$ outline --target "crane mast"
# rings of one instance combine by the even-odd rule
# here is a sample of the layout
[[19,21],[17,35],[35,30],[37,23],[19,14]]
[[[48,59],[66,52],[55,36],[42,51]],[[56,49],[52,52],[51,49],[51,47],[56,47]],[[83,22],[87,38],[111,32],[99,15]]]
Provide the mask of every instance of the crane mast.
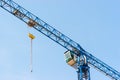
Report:
[[[19,5],[13,1],[11,0],[0,0],[0,7],[4,9],[18,18],[24,22],[31,27],[32,27],[46,36],[51,39],[55,42],[62,46],[68,50],[74,52],[72,53],[78,56],[78,58],[83,55],[85,56],[87,60],[87,64],[92,66],[104,73],[110,77],[115,80],[120,80],[120,73],[108,65],[97,58],[93,56],[93,55],[86,51],[77,43],[68,37],[63,34],[59,31],[54,28],[39,18],[30,12]],[[83,65],[82,64],[80,68],[80,65],[78,63],[78,68],[81,69],[83,67],[85,66]],[[78,80],[83,80],[83,76],[80,76],[80,73],[77,75],[81,77],[82,78]],[[86,66],[87,71],[89,71],[89,66]],[[89,77],[88,79],[84,79],[86,80],[90,80]],[[79,63],[79,59],[78,62]],[[78,71],[79,73],[79,70]]]

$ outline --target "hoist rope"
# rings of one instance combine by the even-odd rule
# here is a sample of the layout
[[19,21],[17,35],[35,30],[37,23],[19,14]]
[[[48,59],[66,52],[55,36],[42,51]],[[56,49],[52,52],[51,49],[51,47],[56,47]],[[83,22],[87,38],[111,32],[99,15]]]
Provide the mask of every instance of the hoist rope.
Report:
[[31,40],[31,44],[30,48],[31,46],[30,50],[31,48],[30,53],[30,72],[34,71],[33,70],[33,60],[32,47],[32,38]]

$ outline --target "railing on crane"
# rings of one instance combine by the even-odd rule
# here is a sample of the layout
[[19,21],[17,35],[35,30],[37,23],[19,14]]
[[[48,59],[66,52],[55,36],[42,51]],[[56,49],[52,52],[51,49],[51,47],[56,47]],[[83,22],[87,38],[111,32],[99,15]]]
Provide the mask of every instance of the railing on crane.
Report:
[[32,27],[46,36],[62,46],[68,50],[73,52],[73,54],[78,55],[85,55],[87,59],[88,64],[92,65],[93,66],[107,75],[116,80],[120,80],[120,73],[100,60],[99,59],[95,57],[91,54],[86,51],[77,43],[57,30],[39,18],[30,12],[19,5],[13,1],[11,0],[0,0],[0,7],[1,7],[18,18],[24,22],[28,25]]

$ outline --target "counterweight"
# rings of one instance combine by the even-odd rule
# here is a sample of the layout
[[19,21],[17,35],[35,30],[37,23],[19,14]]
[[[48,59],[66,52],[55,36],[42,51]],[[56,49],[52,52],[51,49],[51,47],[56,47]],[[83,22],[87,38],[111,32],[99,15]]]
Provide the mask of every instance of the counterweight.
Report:
[[73,52],[75,53],[73,54],[80,55],[82,54],[86,56],[88,63],[104,73],[115,80],[120,80],[120,73],[100,60],[99,59],[95,57],[91,54],[86,51],[77,43],[57,30],[39,18],[30,12],[19,5],[13,1],[11,0],[0,0],[0,7],[4,9],[18,18],[27,24],[31,27],[32,27],[46,36],[51,39],[55,42],[62,46],[68,50],[73,51],[73,49],[77,50]]

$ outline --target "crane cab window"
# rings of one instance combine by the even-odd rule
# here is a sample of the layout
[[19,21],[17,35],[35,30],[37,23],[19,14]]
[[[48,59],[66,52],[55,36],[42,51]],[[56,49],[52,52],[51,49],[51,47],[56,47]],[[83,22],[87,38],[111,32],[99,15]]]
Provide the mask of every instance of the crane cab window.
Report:
[[73,66],[76,62],[76,58],[74,54],[70,51],[66,51],[64,54],[66,63],[68,63],[68,65]]

